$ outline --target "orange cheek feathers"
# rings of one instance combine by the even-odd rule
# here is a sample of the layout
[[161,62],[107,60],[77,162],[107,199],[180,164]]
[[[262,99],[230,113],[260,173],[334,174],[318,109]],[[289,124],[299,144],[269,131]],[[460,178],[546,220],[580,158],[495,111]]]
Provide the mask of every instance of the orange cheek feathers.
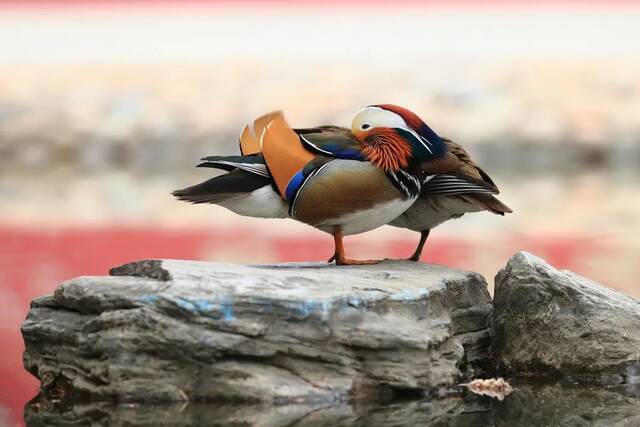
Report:
[[367,136],[369,132],[367,131],[354,131],[356,132],[352,132],[352,133],[357,140],[361,142],[365,142],[364,141]]
[[412,153],[411,146],[400,136],[392,129],[377,128],[367,134],[367,143],[362,147],[362,152],[365,157],[374,164],[386,171],[396,171],[407,167]]

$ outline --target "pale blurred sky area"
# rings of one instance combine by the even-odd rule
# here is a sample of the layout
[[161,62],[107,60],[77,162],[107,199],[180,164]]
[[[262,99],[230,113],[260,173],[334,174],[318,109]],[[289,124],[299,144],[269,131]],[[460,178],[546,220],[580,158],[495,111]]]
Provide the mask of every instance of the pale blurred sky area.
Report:
[[640,5],[633,1],[425,1],[369,1],[308,1],[298,2],[272,1],[226,2],[184,1],[106,1],[12,1],[0,3],[0,62],[95,62],[202,61],[238,60],[244,58],[295,61],[317,60],[319,55],[335,61],[346,61],[365,66],[406,67],[415,62],[436,67],[441,59],[463,60],[546,59],[577,59],[638,58],[640,36]]

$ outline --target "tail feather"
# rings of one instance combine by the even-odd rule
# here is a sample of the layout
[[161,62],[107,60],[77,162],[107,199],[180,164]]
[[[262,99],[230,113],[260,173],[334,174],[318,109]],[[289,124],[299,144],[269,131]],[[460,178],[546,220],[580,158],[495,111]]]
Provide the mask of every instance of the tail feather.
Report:
[[490,194],[475,193],[473,194],[467,194],[460,196],[469,202],[483,209],[491,212],[498,215],[503,215],[506,213],[513,213],[512,209],[498,199],[494,196]]
[[202,163],[198,164],[197,167],[206,167],[220,169],[228,171],[232,171],[236,169],[241,169],[254,174],[260,175],[266,178],[270,178],[270,174],[262,155],[253,155],[249,156],[210,156],[201,159]]
[[177,199],[197,204],[200,203],[211,203],[218,204],[238,198],[262,187],[270,185],[270,180],[261,176],[240,169],[236,169],[230,173],[212,178],[199,184],[194,185],[180,190],[177,190],[172,193]]
[[181,190],[174,191],[172,194],[179,200],[195,204],[221,204],[242,196],[241,194],[226,193],[224,194],[209,194],[197,192],[197,185]]

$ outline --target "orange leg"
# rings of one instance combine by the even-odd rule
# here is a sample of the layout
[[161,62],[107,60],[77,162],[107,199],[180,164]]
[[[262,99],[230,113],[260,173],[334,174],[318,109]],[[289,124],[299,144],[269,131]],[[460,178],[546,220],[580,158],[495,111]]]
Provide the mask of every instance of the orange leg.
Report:
[[345,258],[345,253],[343,244],[342,239],[343,238],[342,231],[339,227],[336,227],[333,234],[334,238],[335,248],[335,252],[333,258],[337,265],[367,265],[376,264],[380,262],[380,260],[354,260]]
[[430,232],[429,228],[428,230],[422,231],[419,243],[413,254],[408,260],[415,261],[419,261],[422,252],[425,244]]

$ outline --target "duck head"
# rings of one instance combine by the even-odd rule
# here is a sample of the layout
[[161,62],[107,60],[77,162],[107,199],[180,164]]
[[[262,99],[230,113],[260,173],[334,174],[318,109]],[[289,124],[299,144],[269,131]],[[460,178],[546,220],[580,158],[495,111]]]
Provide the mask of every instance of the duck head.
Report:
[[401,169],[419,169],[421,164],[441,158],[447,153],[446,145],[438,135],[416,114],[402,107],[390,104],[370,105],[359,111],[352,120],[351,131],[354,137],[359,141],[363,155],[370,161],[386,171],[397,171]]

